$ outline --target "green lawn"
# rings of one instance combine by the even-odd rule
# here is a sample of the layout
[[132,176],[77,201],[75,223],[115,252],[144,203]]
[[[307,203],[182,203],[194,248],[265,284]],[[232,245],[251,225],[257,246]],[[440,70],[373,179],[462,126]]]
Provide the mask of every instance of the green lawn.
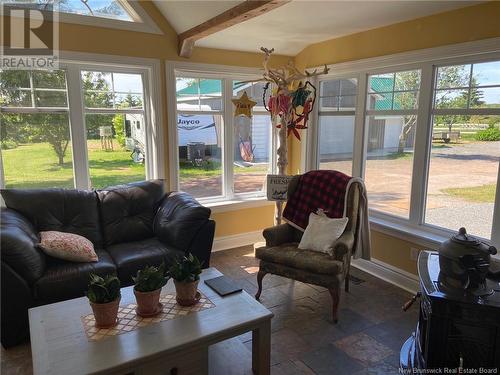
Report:
[[[72,153],[69,146],[65,158],[65,163],[61,167],[58,163],[56,155],[48,143],[21,144],[17,148],[9,150],[2,150],[2,154],[6,188],[14,188],[18,187],[29,188],[59,187],[70,188],[74,187],[73,178]],[[88,149],[90,174],[92,187],[99,188],[122,183],[143,180],[145,176],[144,165],[135,163],[131,159],[129,151],[121,148],[114,142],[115,151],[104,151],[100,149],[100,142],[96,140],[88,140]]]
[[[2,151],[2,156],[5,175],[5,184],[7,188],[42,188],[51,187],[74,188],[73,176],[72,151],[69,146],[62,167],[58,163],[56,155],[48,143],[20,144],[17,148]],[[89,140],[87,144],[91,182],[91,186],[95,188],[101,188],[112,185],[142,180],[145,178],[144,165],[133,162],[128,151],[119,147],[115,140],[114,145],[114,151],[101,151],[99,140]],[[214,165],[211,170],[184,163],[180,170],[180,179],[197,179],[215,177],[221,174],[220,165]],[[257,165],[250,167],[235,167],[234,173],[257,174],[267,173],[267,165]]]
[[[179,174],[180,178],[184,180],[189,179],[196,179],[205,178],[216,177],[221,175],[222,171],[220,163],[215,163],[209,168],[199,167],[195,166],[190,163],[186,162],[181,162]],[[240,167],[238,166],[234,167],[234,174],[268,174],[268,165],[254,165],[250,167]]]
[[496,184],[485,185],[472,187],[460,188],[451,188],[443,189],[442,191],[447,194],[464,199],[471,202],[488,203],[493,203],[495,198],[496,188]]

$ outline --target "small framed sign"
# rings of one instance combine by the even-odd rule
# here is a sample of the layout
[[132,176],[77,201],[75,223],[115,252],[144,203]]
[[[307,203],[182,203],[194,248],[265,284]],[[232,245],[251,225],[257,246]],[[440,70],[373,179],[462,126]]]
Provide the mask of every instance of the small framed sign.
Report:
[[287,201],[287,193],[288,185],[290,181],[294,176],[282,175],[267,175],[267,199],[271,201]]

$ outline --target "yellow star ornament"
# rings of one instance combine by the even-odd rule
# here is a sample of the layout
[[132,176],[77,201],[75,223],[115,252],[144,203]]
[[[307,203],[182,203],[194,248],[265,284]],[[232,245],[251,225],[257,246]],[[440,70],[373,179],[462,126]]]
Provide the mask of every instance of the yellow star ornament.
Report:
[[235,107],[234,116],[242,115],[247,117],[252,118],[252,108],[258,103],[248,98],[248,97],[246,92],[244,92],[240,98],[236,99],[232,99],[232,101]]

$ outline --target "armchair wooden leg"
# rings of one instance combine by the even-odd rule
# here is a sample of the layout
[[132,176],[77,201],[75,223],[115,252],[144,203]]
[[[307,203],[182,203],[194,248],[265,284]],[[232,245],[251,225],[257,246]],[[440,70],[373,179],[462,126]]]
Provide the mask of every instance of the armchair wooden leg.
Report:
[[255,299],[258,300],[259,300],[261,294],[262,288],[262,280],[263,278],[266,274],[266,272],[259,270],[258,274],[257,275],[258,290],[256,294],[255,295]]
[[350,282],[350,263],[348,263],[347,266],[347,271],[345,279],[345,292],[349,292]]
[[330,294],[332,299],[332,318],[334,323],[338,323],[338,310],[340,298],[341,289],[339,285],[338,287],[330,288],[329,289]]

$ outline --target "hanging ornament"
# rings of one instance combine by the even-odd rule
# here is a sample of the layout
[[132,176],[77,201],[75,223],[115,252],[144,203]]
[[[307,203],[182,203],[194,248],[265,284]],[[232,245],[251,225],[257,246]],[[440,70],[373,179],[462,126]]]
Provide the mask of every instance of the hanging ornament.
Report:
[[235,117],[240,115],[245,116],[249,118],[252,118],[252,109],[257,103],[249,98],[246,92],[243,92],[242,96],[240,98],[236,99],[232,99],[233,104],[235,105],[235,109],[234,114]]
[[292,104],[294,108],[301,107],[303,107],[305,103],[308,98],[312,93],[310,90],[306,89],[306,86],[302,84],[302,81],[296,91],[295,90],[292,94],[291,92],[292,98]]

